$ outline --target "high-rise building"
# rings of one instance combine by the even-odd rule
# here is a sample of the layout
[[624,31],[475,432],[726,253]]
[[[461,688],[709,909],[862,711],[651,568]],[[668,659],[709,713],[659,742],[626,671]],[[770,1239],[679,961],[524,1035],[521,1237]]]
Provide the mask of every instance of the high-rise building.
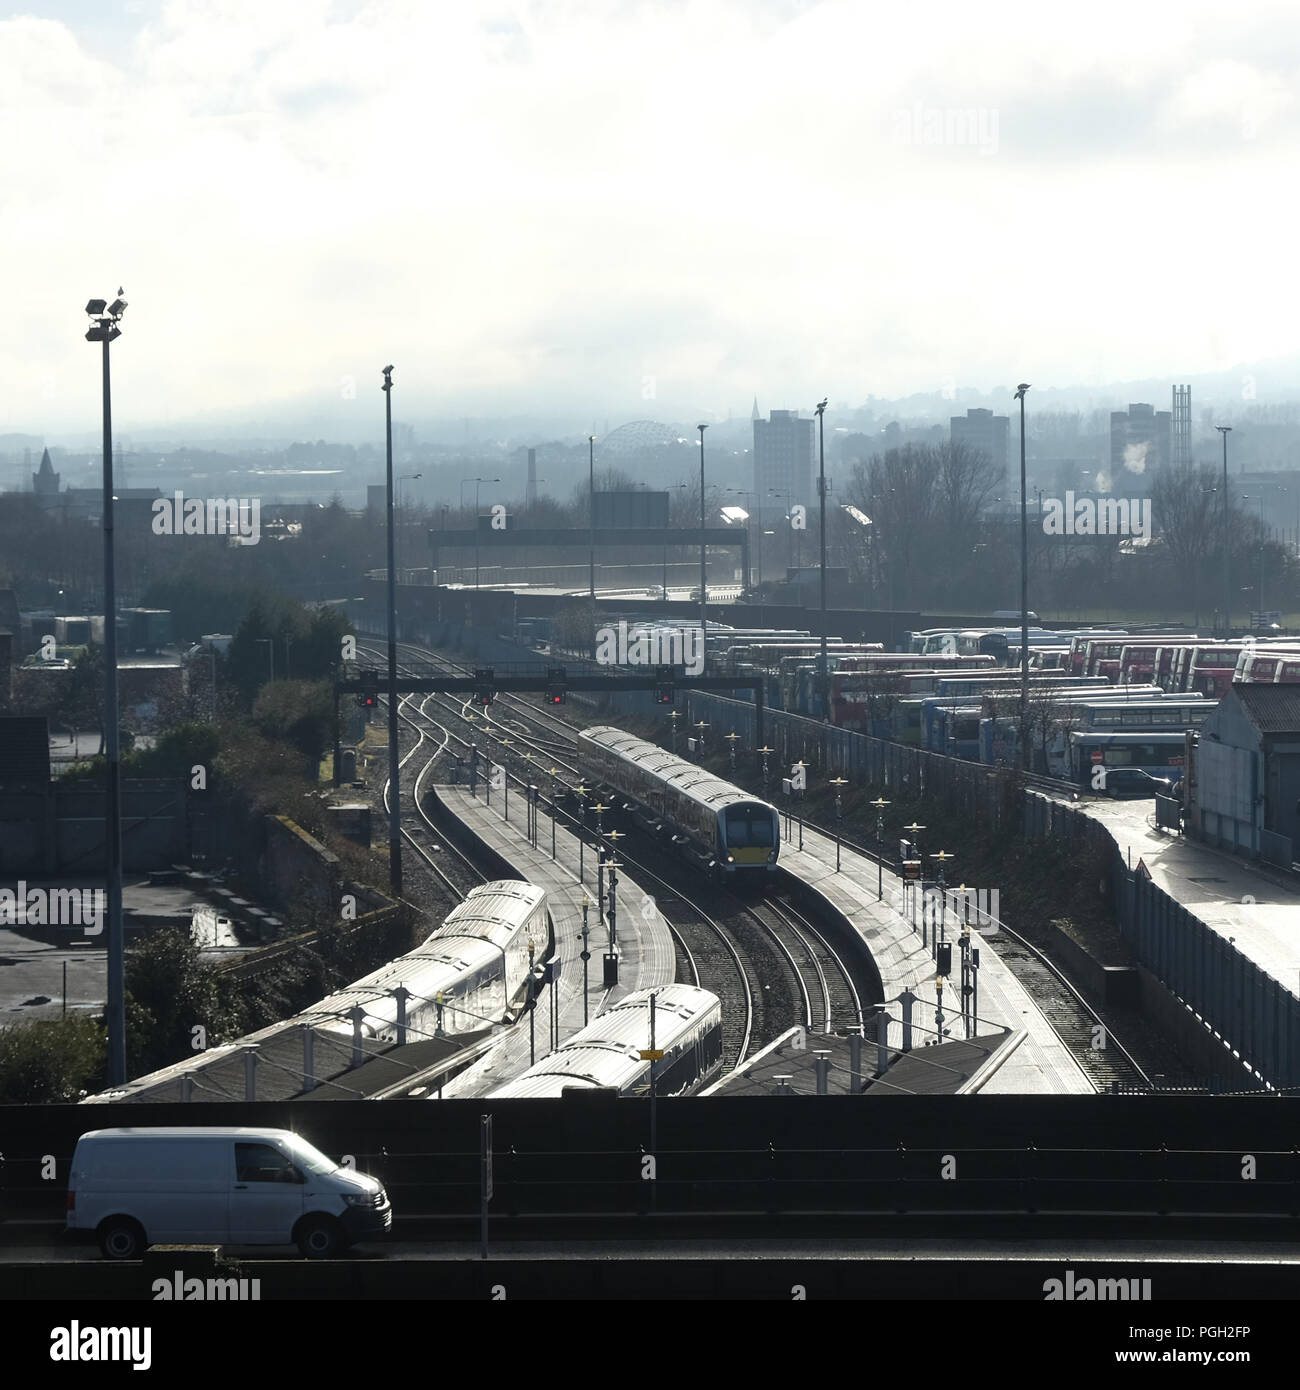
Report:
[[1112,412],[1110,418],[1111,426],[1110,469],[1113,476],[1123,469],[1138,473],[1168,465],[1171,458],[1171,411],[1156,411],[1151,404],[1130,403],[1127,412]]
[[1191,389],[1189,385],[1174,385],[1172,389],[1172,454],[1175,467],[1184,470],[1190,467],[1192,458],[1191,431]]
[[964,417],[950,417],[950,440],[952,444],[963,443],[989,458],[1001,475],[1006,472],[1009,461],[1010,420],[1008,416],[996,416],[991,409],[970,408]]
[[753,417],[754,509],[761,519],[783,513],[787,505],[804,505],[812,515],[816,504],[815,477],[815,419],[801,418],[797,410],[771,410],[769,420]]

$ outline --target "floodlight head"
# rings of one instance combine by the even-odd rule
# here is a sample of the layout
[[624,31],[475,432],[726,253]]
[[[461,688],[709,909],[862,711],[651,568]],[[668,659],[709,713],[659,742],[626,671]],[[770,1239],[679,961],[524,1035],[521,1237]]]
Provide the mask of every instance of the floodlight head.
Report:
[[706,423],[700,423],[702,424],[697,425],[697,430],[702,431],[709,427]]
[[828,404],[828,398],[824,398],[816,407],[816,411],[818,415],[821,415],[824,411]]
[[118,297],[108,308],[107,312],[116,319],[121,317],[127,306],[127,302]]
[[106,302],[104,299],[90,299],[87,304],[85,311],[88,316],[97,316],[101,315],[105,312]]
[[1030,384],[1026,383],[1022,383],[1018,385],[1014,398],[1023,400],[1025,394],[1030,388]]

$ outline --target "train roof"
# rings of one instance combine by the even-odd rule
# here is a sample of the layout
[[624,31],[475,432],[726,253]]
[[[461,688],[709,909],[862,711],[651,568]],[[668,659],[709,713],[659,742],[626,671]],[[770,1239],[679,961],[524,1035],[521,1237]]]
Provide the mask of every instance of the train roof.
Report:
[[615,753],[669,783],[689,797],[716,810],[734,802],[763,805],[776,812],[770,803],[659,747],[611,726],[597,726],[580,732],[577,740],[580,747],[585,739]]
[[656,1022],[655,1045],[664,1049],[672,1048],[684,1033],[713,1014],[721,1014],[718,996],[695,986],[672,984],[658,988],[632,992],[588,1024],[558,1049],[513,1080],[490,1092],[490,1098],[534,1098],[558,1096],[565,1088],[625,1087],[645,1069],[639,1051],[649,1047],[649,999],[655,995]]

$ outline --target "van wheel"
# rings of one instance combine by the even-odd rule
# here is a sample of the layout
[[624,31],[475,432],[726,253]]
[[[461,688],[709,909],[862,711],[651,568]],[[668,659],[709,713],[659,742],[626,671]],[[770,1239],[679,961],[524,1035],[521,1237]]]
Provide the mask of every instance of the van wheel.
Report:
[[346,1245],[343,1233],[336,1221],[326,1217],[312,1217],[301,1223],[295,1235],[296,1243],[302,1255],[307,1258],[318,1259],[328,1258],[340,1252]]
[[102,1222],[97,1231],[98,1244],[105,1259],[124,1260],[140,1258],[147,1244],[143,1228],[135,1220],[125,1217],[113,1217]]

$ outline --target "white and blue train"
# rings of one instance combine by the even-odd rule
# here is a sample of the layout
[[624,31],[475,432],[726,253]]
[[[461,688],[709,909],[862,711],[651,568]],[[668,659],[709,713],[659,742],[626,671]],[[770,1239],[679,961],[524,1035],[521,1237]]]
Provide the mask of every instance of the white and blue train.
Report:
[[577,734],[578,761],[585,781],[594,786],[608,786],[625,795],[648,815],[645,823],[652,830],[668,834],[688,855],[722,879],[754,879],[775,871],[780,849],[780,815],[775,807],[654,744],[612,727],[599,725]]
[[[489,1092],[487,1099],[559,1097],[565,1089],[611,1088],[621,1095],[647,1095],[653,1066],[656,1096],[689,1095],[715,1074],[722,1065],[722,1028],[720,1000],[713,993],[690,985],[672,984],[630,993],[551,1053],[519,1076]],[[655,1049],[663,1052],[661,1060],[645,1060],[640,1053],[650,1049],[650,996],[655,998]]]
[[314,1025],[317,1031],[353,1035],[349,1012],[358,1005],[363,1011],[362,1036],[390,1043],[398,1040],[398,987],[406,988],[407,1042],[419,1041],[439,1033],[456,1036],[478,1033],[504,1021],[511,1003],[527,983],[531,941],[538,961],[548,954],[550,933],[544,889],[523,881],[498,879],[475,887],[420,946],[305,1011],[297,1021]]

